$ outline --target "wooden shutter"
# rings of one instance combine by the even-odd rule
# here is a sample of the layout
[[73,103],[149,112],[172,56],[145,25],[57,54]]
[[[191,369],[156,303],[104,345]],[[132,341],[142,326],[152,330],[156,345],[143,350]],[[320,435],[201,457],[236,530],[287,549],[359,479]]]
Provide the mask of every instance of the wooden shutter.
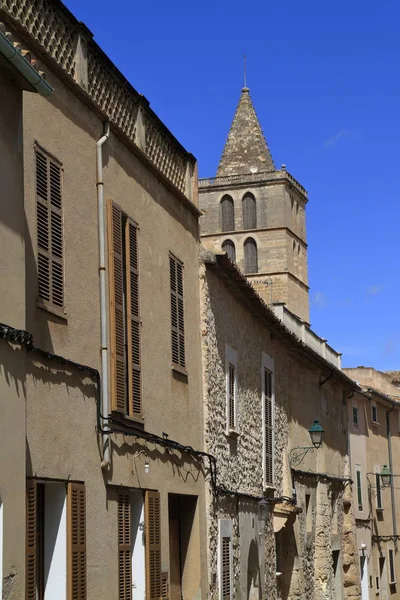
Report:
[[235,395],[235,366],[229,363],[228,368],[228,425],[229,429],[235,429],[236,425],[236,418]]
[[169,598],[169,576],[168,572],[162,572],[161,575],[161,599],[164,600],[168,600]]
[[222,600],[230,600],[231,596],[231,539],[228,537],[222,537],[221,559],[222,595]]
[[131,514],[131,504],[129,492],[118,492],[118,570],[119,592],[119,600],[132,600],[132,563]]
[[233,242],[230,240],[225,240],[222,245],[222,250],[227,253],[228,258],[233,262],[237,261],[236,260],[235,246]]
[[108,258],[109,280],[110,320],[111,371],[111,408],[115,411],[126,413],[126,386],[125,353],[124,296],[123,251],[122,216],[120,208],[110,200],[107,204],[108,222]]
[[37,230],[38,262],[38,296],[44,301],[62,309],[64,305],[63,243],[62,206],[62,166],[37,147],[35,153],[36,179]]
[[146,600],[159,600],[162,592],[161,587],[161,534],[160,511],[160,493],[146,490],[145,497],[145,528],[146,534],[145,538],[146,546]]
[[182,263],[170,254],[170,276],[171,298],[171,318],[172,340],[172,363],[185,369],[186,364],[185,351],[185,338],[183,285],[183,267]]
[[228,231],[232,231],[235,229],[234,218],[234,206],[233,199],[227,195],[222,198],[221,203],[221,229],[223,232]]
[[80,483],[68,483],[67,504],[67,596],[68,600],[86,600],[87,594],[86,551],[86,516],[85,485]]
[[273,483],[273,460],[274,428],[274,421],[273,423],[274,416],[272,392],[272,372],[267,369],[264,369],[264,467],[265,483],[272,485]]
[[33,480],[27,480],[26,507],[26,600],[36,600],[36,547],[37,525],[36,521],[37,511],[37,493],[36,482]]
[[242,201],[243,221],[243,229],[255,229],[257,225],[256,224],[256,202],[254,196],[250,194],[246,194]]
[[244,263],[245,273],[258,273],[258,265],[257,246],[255,241],[251,237],[245,241],[244,246]]
[[125,251],[126,287],[127,299],[126,303],[127,317],[126,321],[127,325],[127,357],[129,404],[129,414],[132,416],[142,417],[141,386],[141,365],[140,318],[139,291],[138,250],[138,229],[136,224],[128,218],[125,227]]

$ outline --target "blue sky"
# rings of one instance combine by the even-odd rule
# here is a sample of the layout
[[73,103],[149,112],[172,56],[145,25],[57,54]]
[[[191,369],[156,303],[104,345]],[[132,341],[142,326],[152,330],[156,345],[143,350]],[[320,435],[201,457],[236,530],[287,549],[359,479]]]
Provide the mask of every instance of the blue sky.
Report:
[[309,191],[307,214],[311,321],[313,329],[343,354],[343,366],[369,365],[381,369],[400,369],[400,327],[398,313],[400,286],[398,274],[400,208],[397,175],[399,171],[400,110],[399,43],[400,4],[394,0],[379,2],[368,0],[289,0],[285,2],[254,0],[239,3],[226,0],[132,2],[123,0],[113,4],[105,0],[65,0],[69,9],[92,30],[98,43],[139,92],[148,98],[153,108],[186,148],[198,157],[200,177],[214,175],[243,84],[242,57],[247,54],[248,86],[276,165],[286,164],[289,170]]

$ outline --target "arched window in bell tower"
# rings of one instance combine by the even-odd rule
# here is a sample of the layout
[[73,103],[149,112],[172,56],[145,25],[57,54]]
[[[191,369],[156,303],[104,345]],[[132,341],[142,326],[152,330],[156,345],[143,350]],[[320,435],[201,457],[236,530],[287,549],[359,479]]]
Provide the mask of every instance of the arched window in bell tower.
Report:
[[255,197],[249,192],[244,195],[242,202],[243,227],[243,229],[255,229],[257,226],[256,203]]
[[236,260],[236,255],[235,246],[233,241],[228,239],[229,240],[225,240],[222,244],[222,250],[227,253],[228,258],[233,262],[237,261]]
[[232,231],[235,229],[234,210],[234,206],[233,199],[228,195],[224,195],[221,201],[221,230],[224,232],[228,231]]
[[258,273],[258,259],[257,244],[253,238],[247,238],[244,244],[244,270],[245,274]]

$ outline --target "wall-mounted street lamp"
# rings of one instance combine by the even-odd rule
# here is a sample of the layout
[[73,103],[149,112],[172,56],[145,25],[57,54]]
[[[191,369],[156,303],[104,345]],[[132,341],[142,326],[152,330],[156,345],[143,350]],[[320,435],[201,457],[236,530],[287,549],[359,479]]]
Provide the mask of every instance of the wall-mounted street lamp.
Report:
[[388,466],[384,465],[380,474],[382,485],[384,487],[388,487],[391,485],[392,475]]
[[312,442],[312,446],[302,447],[304,446],[298,446],[292,449],[289,456],[290,467],[294,466],[298,466],[303,460],[308,453],[320,448],[322,446],[324,434],[325,432],[318,420],[314,420],[313,424],[308,431]]
[[258,506],[258,518],[261,523],[265,523],[267,518],[268,510],[268,504],[267,499],[263,498],[259,501]]

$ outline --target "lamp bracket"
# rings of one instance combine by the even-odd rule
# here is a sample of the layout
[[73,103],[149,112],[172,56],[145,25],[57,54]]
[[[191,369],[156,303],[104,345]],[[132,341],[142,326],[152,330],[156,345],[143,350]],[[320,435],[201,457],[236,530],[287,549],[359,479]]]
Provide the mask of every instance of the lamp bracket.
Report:
[[290,451],[289,458],[289,463],[290,467],[294,466],[298,466],[303,461],[305,457],[309,452],[311,453],[317,448],[314,446],[309,446],[305,447],[299,446],[294,448]]

